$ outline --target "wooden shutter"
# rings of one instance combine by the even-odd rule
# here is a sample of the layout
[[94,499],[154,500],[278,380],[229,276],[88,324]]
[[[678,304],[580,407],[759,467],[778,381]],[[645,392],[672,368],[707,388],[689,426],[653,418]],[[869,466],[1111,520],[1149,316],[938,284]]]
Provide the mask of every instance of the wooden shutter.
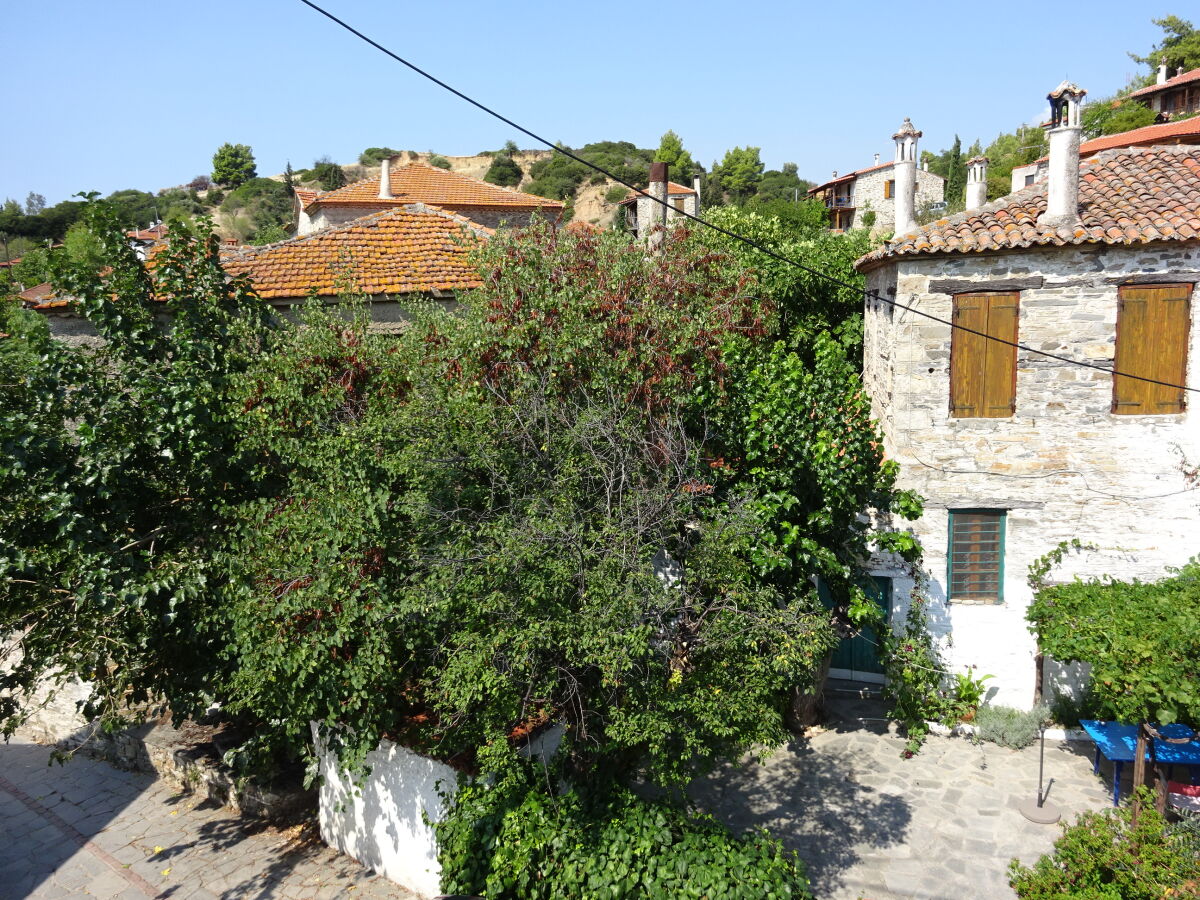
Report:
[[965,511],[951,510],[950,515],[949,558],[949,587],[948,596],[950,600],[999,603],[1002,599],[1004,527],[1004,511]]
[[1015,343],[1018,337],[1019,293],[977,293],[956,295],[954,299],[953,321],[958,327],[952,333],[951,356],[951,416],[956,417],[1009,417],[1015,412],[1017,348],[1005,342]]
[[[1166,385],[1184,385],[1187,371],[1187,355],[1190,331],[1190,284],[1123,286],[1119,290],[1112,410],[1114,414],[1139,415],[1181,413],[1185,408],[1185,392],[1180,388]],[[1157,384],[1123,375],[1139,376],[1168,384]]]
[[890,199],[894,197],[894,187],[895,183],[894,180],[885,180],[884,193],[884,199]]

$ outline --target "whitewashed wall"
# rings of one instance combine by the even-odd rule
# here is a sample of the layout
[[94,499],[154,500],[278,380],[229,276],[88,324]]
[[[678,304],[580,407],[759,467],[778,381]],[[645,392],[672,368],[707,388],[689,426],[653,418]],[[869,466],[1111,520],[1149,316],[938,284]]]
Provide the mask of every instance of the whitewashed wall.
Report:
[[[1186,469],[1200,464],[1200,397],[1189,397],[1190,412],[1158,416],[1112,416],[1110,374],[1083,369],[1023,351],[1018,354],[1016,415],[1002,419],[954,419],[949,416],[950,327],[881,304],[867,304],[864,341],[864,380],[884,434],[886,455],[901,465],[900,485],[926,497],[926,512],[913,529],[924,545],[932,630],[952,640],[946,655],[956,670],[971,664],[994,676],[995,702],[1027,708],[1033,701],[1035,641],[1024,618],[1032,594],[1026,582],[1029,565],[1063,541],[1075,538],[1098,547],[1098,552],[1072,556],[1051,577],[1058,580],[1107,574],[1119,579],[1156,580],[1200,552],[1200,491]],[[1200,243],[1142,247],[1083,247],[910,260],[886,265],[868,273],[869,288],[947,320],[951,315],[952,294],[931,290],[930,279],[955,279],[967,284],[958,290],[985,290],[1001,278],[1042,282],[1020,290],[1019,341],[1111,370],[1114,349],[1118,283],[1132,276],[1154,276],[1163,282],[1200,280]],[[1007,509],[1003,605],[946,603],[948,509],[973,508]],[[1200,384],[1200,331],[1194,322],[1200,297],[1194,294],[1188,384]],[[1076,690],[1079,673],[1050,665],[1047,692]],[[896,583],[894,621],[901,622],[907,603],[907,586]]]
[[359,788],[339,766],[336,756],[323,748],[315,724],[313,730],[320,760],[319,823],[323,841],[354,858],[377,873],[426,897],[440,893],[440,873],[434,829],[422,819],[426,814],[431,822],[440,821],[445,811],[438,789],[453,795],[457,785],[457,773],[449,765],[424,757],[384,739],[365,761],[371,773]]

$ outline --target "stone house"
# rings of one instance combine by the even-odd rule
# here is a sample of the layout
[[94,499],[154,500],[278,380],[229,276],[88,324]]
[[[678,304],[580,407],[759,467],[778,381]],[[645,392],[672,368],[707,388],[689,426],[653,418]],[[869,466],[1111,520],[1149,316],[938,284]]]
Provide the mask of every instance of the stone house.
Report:
[[918,578],[924,582],[930,626],[937,636],[953,638],[945,656],[956,672],[969,665],[994,676],[995,702],[1029,708],[1039,687],[1046,698],[1076,689],[1078,675],[1040,657],[1024,616],[1033,594],[1025,580],[1031,564],[1063,541],[1078,539],[1096,549],[1070,557],[1053,577],[1110,575],[1120,579],[1156,579],[1196,554],[1200,515],[1200,419],[1186,385],[1195,385],[1200,334],[1189,309],[1200,278],[1200,146],[1112,148],[1079,162],[1078,92],[1067,91],[1064,116],[1050,130],[1049,181],[923,227],[889,243],[857,262],[868,284],[864,329],[864,382],[883,433],[886,455],[900,465],[900,485],[926,497],[925,515],[913,526],[925,549],[923,572],[912,572],[888,558],[874,559],[876,576],[889,581],[893,622],[902,619]]
[[418,203],[434,206],[466,218],[479,225],[494,229],[504,223],[517,226],[528,224],[532,217],[539,216],[555,222],[566,208],[564,203],[488,183],[420,162],[392,168],[390,158],[381,162],[380,175],[353,183],[332,191],[320,192],[296,190],[297,236],[303,236],[374,213]]
[[[840,176],[836,170],[830,180],[809,189],[808,195],[823,201],[829,212],[830,228],[837,231],[865,227],[864,217],[869,211],[875,214],[873,230],[881,232],[892,231],[900,233],[909,229],[897,226],[907,221],[903,215],[898,218],[896,205],[898,193],[904,191],[902,176],[898,179],[895,161],[881,164],[877,153],[873,165]],[[913,214],[921,208],[944,201],[945,179],[924,169],[914,169],[911,185],[907,193]],[[903,134],[911,139],[911,152],[916,152],[916,142],[922,134],[913,127],[907,117],[895,138]],[[897,154],[902,151],[898,143]]]
[[1170,70],[1164,57],[1158,68],[1156,83],[1132,92],[1129,97],[1146,105],[1158,114],[1157,121],[1166,122],[1177,116],[1194,114],[1200,111],[1200,67],[1186,72],[1181,67],[1169,78]]
[[[648,184],[645,194],[631,191],[619,204],[623,212],[625,227],[630,232],[644,239],[654,226],[667,224],[681,218],[685,215],[698,216],[700,212],[700,197],[701,179],[699,175],[694,176],[692,188],[669,180],[669,166],[665,163],[657,162],[651,164]],[[668,205],[664,205],[657,200],[665,200]]]

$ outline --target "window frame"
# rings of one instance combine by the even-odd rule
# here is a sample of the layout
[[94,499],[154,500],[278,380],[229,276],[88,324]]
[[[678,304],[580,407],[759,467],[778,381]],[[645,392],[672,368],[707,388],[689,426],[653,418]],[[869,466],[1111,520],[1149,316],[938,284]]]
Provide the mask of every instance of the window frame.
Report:
[[[1181,302],[1185,304],[1186,316],[1182,337],[1183,348],[1182,372],[1176,374],[1157,372],[1144,376],[1170,382],[1177,380],[1179,384],[1186,384],[1188,369],[1191,362],[1191,352],[1193,317],[1191,306],[1192,297],[1195,292],[1195,285],[1190,282],[1164,282],[1154,283],[1125,284],[1118,286],[1116,323],[1114,334],[1113,373],[1122,371],[1124,361],[1121,366],[1123,322],[1128,328],[1125,316],[1125,306],[1130,294],[1139,291],[1162,289],[1179,289],[1186,292],[1186,296],[1170,302]],[[1162,412],[1141,410],[1124,412],[1120,407],[1129,405],[1127,400],[1121,399],[1129,396],[1121,390],[1127,390],[1131,385],[1115,374],[1112,376],[1110,414],[1118,416],[1148,416],[1181,415],[1188,411],[1187,391],[1179,391],[1178,409]]]
[[884,199],[895,199],[895,179],[885,179],[884,186]]
[[[1017,374],[1020,362],[1017,348],[1004,345],[1011,358],[1008,376],[1008,391],[1011,398],[1007,413],[1000,415],[987,415],[986,410],[1003,408],[988,404],[986,376],[982,382],[982,395],[978,412],[974,415],[959,414],[955,411],[967,407],[961,402],[963,390],[960,381],[967,377],[962,374],[963,358],[969,352],[963,348],[963,340],[982,340],[983,356],[980,363],[986,373],[990,337],[986,338],[952,327],[950,344],[948,407],[948,417],[955,419],[1012,419],[1017,413]],[[988,308],[987,313],[990,322],[992,300],[996,298],[1011,298],[1015,308],[1012,341],[1019,344],[1021,325],[1021,291],[997,290],[989,291],[985,289],[952,294],[951,319],[955,326],[959,325],[960,304],[972,298],[985,302]],[[983,330],[986,334],[995,336],[990,324]]]
[[[1004,593],[1007,528],[1007,509],[995,508],[972,507],[970,508],[948,509],[947,536],[947,564],[946,597],[947,602],[969,605],[1001,605],[1006,601]],[[997,591],[994,599],[956,599],[954,593],[954,573],[955,515],[993,515],[998,519],[997,578]]]

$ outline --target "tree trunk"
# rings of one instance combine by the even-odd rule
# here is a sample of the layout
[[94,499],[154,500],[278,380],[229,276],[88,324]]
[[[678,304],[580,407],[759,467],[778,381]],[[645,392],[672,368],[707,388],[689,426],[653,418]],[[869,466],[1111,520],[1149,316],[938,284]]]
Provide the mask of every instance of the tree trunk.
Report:
[[831,665],[832,651],[825,658],[814,674],[814,679],[809,690],[798,687],[792,689],[790,703],[786,721],[787,727],[796,734],[801,734],[807,728],[818,723],[823,699],[823,690]]
[[1145,780],[1145,761],[1147,749],[1147,736],[1144,725],[1139,723],[1137,729],[1137,735],[1135,747],[1135,756],[1132,777],[1131,791],[1132,795],[1132,825],[1136,826],[1141,810],[1141,805],[1138,790]]

